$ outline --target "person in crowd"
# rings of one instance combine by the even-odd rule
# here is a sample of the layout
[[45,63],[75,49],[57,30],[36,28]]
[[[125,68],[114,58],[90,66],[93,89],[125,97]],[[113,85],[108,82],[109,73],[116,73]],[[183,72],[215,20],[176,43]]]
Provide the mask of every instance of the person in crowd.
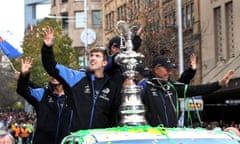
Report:
[[218,121],[213,121],[209,124],[211,125],[211,130],[218,131],[222,131],[221,127],[219,127],[219,125]]
[[13,129],[13,133],[14,135],[13,136],[15,140],[15,143],[18,144],[19,140],[20,132],[20,127],[18,123],[16,123],[14,124],[15,128]]
[[27,130],[26,124],[23,124],[21,128],[20,129],[20,135],[22,142],[22,144],[27,144],[27,140],[29,135],[28,128]]
[[161,124],[167,127],[176,127],[178,123],[179,112],[179,108],[178,97],[188,97],[197,95],[201,95],[208,94],[215,91],[228,84],[229,80],[234,76],[234,70],[229,70],[223,78],[219,81],[207,84],[191,86],[186,84],[169,80],[169,71],[173,70],[173,65],[167,57],[163,56],[157,56],[152,60],[151,65],[151,72],[145,91],[143,100],[146,108],[146,118],[151,126],[156,126]]
[[21,72],[18,79],[17,93],[26,99],[28,103],[30,103],[34,108],[36,112],[37,116],[37,121],[36,128],[34,134],[33,140],[33,144],[43,143],[48,144],[57,144],[61,142],[62,138],[70,132],[73,109],[71,107],[72,102],[68,99],[68,95],[65,92],[61,83],[52,77],[49,77],[49,81],[48,88],[32,88],[30,85],[30,70],[32,66],[33,59],[30,57],[26,57],[25,59],[21,59]]
[[6,131],[4,130],[0,130],[0,144],[15,144],[15,140],[14,140],[13,136]]
[[32,140],[34,129],[33,121],[30,119],[29,119],[26,124],[26,126],[28,131],[29,137],[28,135],[27,143],[30,144],[32,143]]
[[226,128],[222,131],[229,132],[230,132],[240,137],[240,133],[239,129],[238,129],[234,127],[228,127]]
[[89,55],[89,70],[85,72],[71,69],[56,62],[53,51],[54,39],[54,31],[50,26],[45,30],[43,30],[43,37],[42,58],[42,62],[44,67],[48,74],[54,77],[63,84],[66,88],[68,92],[72,94],[73,103],[75,107],[73,116],[72,131],[83,129],[100,128],[105,128],[110,127],[117,126],[117,120],[118,110],[121,103],[120,89],[117,86],[104,71],[105,66],[107,65],[109,56],[106,49],[102,47],[95,47],[90,50]]

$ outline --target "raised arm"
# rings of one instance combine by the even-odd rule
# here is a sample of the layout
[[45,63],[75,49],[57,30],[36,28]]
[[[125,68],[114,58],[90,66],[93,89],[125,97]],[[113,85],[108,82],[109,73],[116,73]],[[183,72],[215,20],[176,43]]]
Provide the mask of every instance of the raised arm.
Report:
[[32,67],[33,59],[34,58],[28,57],[24,58],[26,59],[21,59],[21,70],[20,74],[18,73],[16,73],[18,77],[17,80],[18,81],[17,86],[17,90],[16,90],[18,94],[25,98],[29,103],[33,105],[36,110],[37,108],[37,103],[36,99],[32,95],[30,91],[30,86],[31,88],[30,81],[30,71]]
[[47,26],[49,27],[42,29],[43,40],[43,44],[41,52],[42,52],[42,60],[43,66],[49,75],[53,76],[58,74],[58,71],[56,69],[57,62],[56,62],[53,51],[54,39],[54,31],[51,27]]
[[197,61],[196,63],[197,56],[194,54],[193,53],[190,57],[190,63],[191,67],[187,69],[183,72],[178,80],[180,82],[187,84],[189,84],[194,77],[196,73],[197,65]]
[[43,44],[41,52],[42,56],[42,60],[43,66],[49,75],[53,77],[63,84],[67,84],[68,86],[72,86],[84,76],[85,76],[85,72],[81,72],[76,70],[71,69],[56,62],[53,50],[54,41],[55,37],[54,36],[54,29],[48,26],[47,28],[43,29],[42,30],[43,40]]
[[227,86],[229,82],[232,78],[234,74],[234,70],[230,69],[232,70],[229,70],[221,80],[211,83],[207,84],[199,85],[193,85],[189,86],[187,93],[187,96],[199,95],[203,95],[211,93],[219,89],[224,86]]
[[52,29],[49,25],[47,28],[43,28],[42,30],[43,40],[44,44],[49,47],[52,47],[54,43],[54,32],[53,27]]
[[26,59],[21,59],[21,73],[22,75],[26,75],[29,74],[32,67],[33,58],[29,57],[24,58]]
[[231,80],[234,75],[235,71],[232,69],[230,70],[229,70],[219,82],[219,85],[222,86],[228,86],[229,81]]

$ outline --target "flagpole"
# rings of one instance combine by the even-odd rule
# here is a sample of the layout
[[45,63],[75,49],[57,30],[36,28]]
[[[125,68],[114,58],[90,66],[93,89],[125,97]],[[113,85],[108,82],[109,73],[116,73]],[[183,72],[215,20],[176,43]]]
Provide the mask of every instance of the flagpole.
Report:
[[177,3],[178,9],[178,41],[179,49],[178,47],[179,53],[179,77],[183,72],[183,66],[184,68],[183,59],[183,40],[182,36],[183,38],[182,33],[182,11],[181,4],[181,0],[177,0],[178,4]]
[[7,59],[10,65],[10,66],[14,72],[18,71],[16,69],[8,57],[6,56]]
[[[178,47],[179,53],[179,75],[180,77],[183,72],[183,46],[182,25],[182,15],[181,0],[177,0],[178,14],[178,41],[179,49]],[[184,116],[185,110],[184,112],[185,106],[184,104],[183,107],[184,107],[181,115],[178,121],[178,126],[180,127],[184,127]],[[184,102],[185,104],[185,99],[183,100]]]
[[13,72],[17,71],[14,66],[10,60],[10,58],[14,58],[21,57],[22,54],[9,43],[0,36],[0,48],[2,52],[6,57],[10,65],[10,67],[15,71]]

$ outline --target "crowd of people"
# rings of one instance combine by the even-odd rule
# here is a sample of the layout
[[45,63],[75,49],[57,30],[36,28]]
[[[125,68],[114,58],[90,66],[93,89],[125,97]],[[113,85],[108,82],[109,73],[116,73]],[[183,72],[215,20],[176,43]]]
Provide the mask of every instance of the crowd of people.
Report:
[[[0,133],[0,143],[2,142],[1,139],[1,135],[3,139],[3,136],[8,139],[13,139],[5,144],[14,144],[9,142],[13,142],[16,144],[20,143],[23,144],[31,144],[32,142],[32,138],[35,130],[36,120],[36,114],[35,112],[31,112],[27,113],[22,109],[4,109],[0,110]],[[8,135],[4,132],[6,132],[10,135]]]
[[[64,137],[72,132],[85,129],[101,128],[105,128],[118,126],[120,120],[119,113],[119,108],[122,101],[121,88],[126,79],[123,75],[124,69],[122,66],[114,62],[114,58],[119,54],[122,41],[121,37],[115,37],[109,42],[108,49],[101,47],[93,47],[89,52],[88,70],[82,71],[72,69],[57,62],[54,55],[54,32],[53,28],[48,26],[47,28],[42,30],[43,42],[41,53],[43,66],[49,75],[49,84],[47,88],[37,86],[34,82],[30,81],[30,73],[34,62],[32,58],[27,56],[21,59],[21,69],[17,79],[17,93],[20,95],[33,106],[35,113],[29,116],[24,114],[17,118],[12,118],[14,115],[6,122],[10,132],[17,143],[20,136],[22,143],[26,144],[31,141],[34,144],[59,144]],[[196,72],[196,54],[190,57],[191,63],[191,67],[183,73],[179,79],[173,80],[171,76],[174,68],[177,68],[166,55],[159,55],[154,57],[148,68],[144,66],[137,66],[136,70],[139,74],[134,81],[142,88],[142,93],[141,97],[146,109],[146,119],[149,125],[154,126],[162,125],[166,127],[177,127],[180,115],[178,98],[183,97],[188,97],[207,94],[215,91],[228,84],[234,74],[234,70],[229,70],[223,78],[218,81],[212,83],[201,85],[188,85]],[[133,41],[134,50],[137,51],[141,44],[140,34],[142,29],[141,27],[134,36]]]

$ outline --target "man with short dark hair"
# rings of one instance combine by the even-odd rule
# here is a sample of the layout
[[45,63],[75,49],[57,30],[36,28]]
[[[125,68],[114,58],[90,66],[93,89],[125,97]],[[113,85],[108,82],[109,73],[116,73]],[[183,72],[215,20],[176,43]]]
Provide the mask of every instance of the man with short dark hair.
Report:
[[72,104],[74,108],[74,112],[72,116],[72,120],[71,131],[74,131],[82,129],[101,128],[105,128],[110,127],[117,126],[116,116],[118,115],[118,109],[121,103],[120,89],[115,84],[108,76],[104,71],[104,69],[108,62],[108,54],[106,49],[102,47],[96,47],[91,49],[89,53],[89,70],[85,71],[80,71],[71,69],[56,62],[53,51],[54,39],[54,33],[53,28],[49,27],[45,30],[43,30],[43,42],[42,51],[42,62],[44,67],[48,74],[60,81],[64,86],[67,93],[72,94],[69,96],[72,100]]

